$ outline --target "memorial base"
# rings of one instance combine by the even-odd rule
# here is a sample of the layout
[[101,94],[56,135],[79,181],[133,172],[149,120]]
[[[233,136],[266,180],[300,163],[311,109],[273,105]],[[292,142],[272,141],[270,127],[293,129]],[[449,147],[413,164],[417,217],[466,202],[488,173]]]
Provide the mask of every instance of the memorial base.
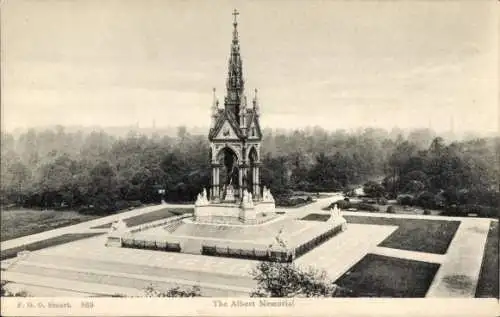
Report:
[[274,202],[261,202],[255,201],[250,206],[242,204],[225,202],[223,203],[211,203],[200,206],[195,206],[194,217],[195,222],[203,223],[226,224],[245,224],[252,225],[268,219],[275,214],[275,207]]

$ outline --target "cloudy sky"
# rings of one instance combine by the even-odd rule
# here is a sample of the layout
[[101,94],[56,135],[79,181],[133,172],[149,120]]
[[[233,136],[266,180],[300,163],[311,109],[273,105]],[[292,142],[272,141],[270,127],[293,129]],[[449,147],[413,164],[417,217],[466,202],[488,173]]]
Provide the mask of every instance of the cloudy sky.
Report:
[[232,11],[236,6],[240,12],[239,31],[248,95],[257,87],[262,105],[264,126],[286,128],[320,124],[326,128],[350,128],[362,126],[391,127],[430,127],[442,131],[448,130],[453,122],[455,130],[495,131],[499,122],[498,111],[497,47],[498,5],[493,1],[308,1],[194,1],[28,0],[20,1],[6,0],[2,9],[2,127],[7,129],[58,124],[116,126],[136,124],[140,126],[173,126],[181,124],[200,126],[209,126],[212,88],[216,86],[219,98],[223,98],[232,27]]

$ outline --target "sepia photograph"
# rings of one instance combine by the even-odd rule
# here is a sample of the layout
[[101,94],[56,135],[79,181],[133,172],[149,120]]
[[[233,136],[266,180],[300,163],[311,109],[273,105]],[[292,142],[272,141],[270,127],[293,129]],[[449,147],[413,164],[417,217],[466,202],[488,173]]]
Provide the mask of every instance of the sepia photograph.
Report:
[[0,197],[1,299],[3,316],[108,315],[292,316],[360,313],[371,316],[389,308],[394,313],[436,315],[492,316],[499,313],[499,212],[500,208],[499,63],[499,2],[494,0],[419,1],[251,0],[246,1],[156,0],[5,0],[1,2],[1,104]]

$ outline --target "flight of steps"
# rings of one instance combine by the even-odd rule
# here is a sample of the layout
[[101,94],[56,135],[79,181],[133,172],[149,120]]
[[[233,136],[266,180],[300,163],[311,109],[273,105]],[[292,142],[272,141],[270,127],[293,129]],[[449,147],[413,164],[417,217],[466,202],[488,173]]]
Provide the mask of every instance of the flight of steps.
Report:
[[183,224],[182,220],[176,220],[178,221],[173,221],[169,223],[164,227],[169,233],[173,233],[174,232]]
[[55,289],[110,296],[119,293],[130,296],[138,296],[147,286],[152,285],[161,290],[166,290],[178,286],[189,288],[195,285],[200,286],[203,295],[214,297],[230,297],[247,296],[254,286],[253,282],[250,278],[204,272],[197,272],[179,269],[165,268],[130,264],[126,263],[74,258],[62,256],[52,256],[40,254],[31,254],[30,256],[14,264],[7,270],[2,272],[2,278],[11,282]]

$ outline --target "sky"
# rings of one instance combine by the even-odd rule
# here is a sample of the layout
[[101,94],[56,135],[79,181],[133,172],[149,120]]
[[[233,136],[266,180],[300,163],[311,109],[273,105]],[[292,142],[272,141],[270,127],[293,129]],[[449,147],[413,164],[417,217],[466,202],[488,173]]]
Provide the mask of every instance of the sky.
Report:
[[142,127],[160,126],[209,126],[212,88],[216,87],[219,100],[223,100],[232,31],[232,9],[239,9],[239,32],[247,96],[251,99],[255,87],[259,89],[263,127],[292,128],[318,125],[328,129],[345,129],[369,126],[385,128],[431,128],[438,131],[461,130],[484,132],[497,132],[499,122],[498,101],[498,6],[495,0],[459,1],[253,1],[53,0],[5,0],[1,12],[2,130],[53,125],[114,126],[138,125]]

